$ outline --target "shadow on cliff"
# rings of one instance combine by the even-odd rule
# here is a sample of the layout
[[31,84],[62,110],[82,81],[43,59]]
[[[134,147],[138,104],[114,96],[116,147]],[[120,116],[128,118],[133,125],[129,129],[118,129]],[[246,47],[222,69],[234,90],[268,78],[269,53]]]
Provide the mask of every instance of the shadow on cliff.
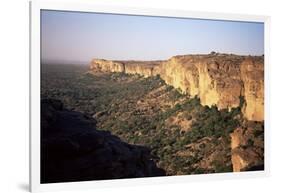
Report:
[[88,117],[81,113],[68,110],[64,108],[62,102],[58,100],[48,99],[43,99],[41,102],[41,183],[69,182],[74,181],[97,180],[114,179],[144,177],[165,176],[165,170],[158,168],[153,160],[149,149],[143,146],[131,145],[121,141],[120,139],[109,132],[96,130],[96,121]]

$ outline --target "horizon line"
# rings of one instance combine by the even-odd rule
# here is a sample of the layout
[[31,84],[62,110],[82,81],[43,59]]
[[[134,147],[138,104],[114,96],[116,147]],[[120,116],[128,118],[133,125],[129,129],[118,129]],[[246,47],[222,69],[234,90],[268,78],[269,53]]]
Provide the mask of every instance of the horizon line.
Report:
[[[174,55],[164,59],[152,59],[148,60],[144,59],[132,59],[128,58],[124,59],[114,59],[110,58],[110,59],[100,57],[94,57],[88,61],[70,60],[64,59],[66,60],[58,59],[45,59],[41,58],[41,64],[58,64],[56,63],[65,64],[71,64],[69,63],[78,64],[87,64],[91,62],[93,60],[101,60],[120,61],[163,61],[168,60],[173,57],[180,56],[190,56],[203,55],[201,56],[208,55],[212,55],[212,52],[208,53],[200,53],[194,54],[196,53],[186,54],[180,54]],[[213,55],[230,55],[241,56],[248,57],[246,56],[259,57],[264,56],[264,54],[240,54],[232,53],[220,52],[216,52],[214,51]]]

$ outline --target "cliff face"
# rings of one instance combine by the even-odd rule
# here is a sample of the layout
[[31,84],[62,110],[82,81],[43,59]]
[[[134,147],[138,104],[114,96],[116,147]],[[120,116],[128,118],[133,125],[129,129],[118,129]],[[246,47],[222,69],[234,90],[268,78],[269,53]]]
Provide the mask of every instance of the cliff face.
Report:
[[263,67],[264,62],[263,58],[256,57],[254,58],[246,58],[241,65],[241,77],[243,81],[244,85],[244,94],[246,103],[245,104],[243,111],[244,115],[250,120],[253,120],[260,121],[264,120],[264,111],[263,113],[264,105],[264,65]]
[[197,67],[196,68],[195,63],[192,57],[183,57],[177,56],[179,57],[173,57],[167,61],[162,63],[160,66],[160,77],[168,84],[180,89],[183,93],[187,93],[193,97],[199,94],[199,71]]
[[98,72],[124,72],[125,70],[125,66],[124,64],[120,62],[116,62],[104,60],[103,59],[99,59],[97,60],[93,60],[91,65],[90,68],[92,70]]
[[200,98],[201,104],[209,106],[216,105],[220,109],[231,109],[239,106],[241,96],[245,97],[245,103],[243,109],[243,114],[247,120],[262,121],[264,118],[264,94],[263,57],[250,57],[222,54],[214,54],[210,55],[193,55],[175,56],[166,61],[153,61],[149,62],[139,61],[118,61],[92,60],[90,67],[93,71],[108,72],[122,72],[130,74],[139,74],[145,76],[145,77],[159,75],[166,83],[176,88],[178,88],[184,93],[188,94],[192,97],[198,96]]

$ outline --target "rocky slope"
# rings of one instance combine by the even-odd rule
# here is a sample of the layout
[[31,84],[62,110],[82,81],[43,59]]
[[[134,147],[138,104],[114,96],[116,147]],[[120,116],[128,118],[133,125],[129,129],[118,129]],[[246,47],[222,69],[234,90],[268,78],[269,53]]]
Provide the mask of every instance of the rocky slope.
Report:
[[102,131],[96,130],[96,123],[94,119],[86,117],[83,113],[68,110],[64,108],[62,103],[58,100],[45,99],[41,101],[41,183],[67,182],[72,181],[91,180],[114,179],[138,177],[160,176],[165,175],[164,170],[158,168],[152,159],[149,149],[143,146],[131,145],[121,141],[118,137],[112,135],[107,131]]
[[[88,72],[88,66],[55,65],[42,66],[41,97],[62,100],[64,105],[53,101],[51,105],[43,105],[45,114],[49,112],[42,121],[42,131],[46,130],[44,137],[58,135],[58,131],[51,125],[58,120],[61,113],[65,115],[73,114],[74,122],[67,121],[76,128],[84,132],[86,127],[104,131],[108,131],[117,136],[125,143],[150,148],[153,159],[159,168],[165,169],[166,175],[182,175],[238,171],[263,170],[263,130],[264,126],[263,121],[247,121],[240,112],[246,110],[242,108],[243,100],[239,107],[231,110],[223,109],[219,110],[216,106],[202,106],[199,97],[190,98],[187,94],[181,94],[178,89],[166,84],[160,76],[150,76],[146,78],[137,74],[133,75],[119,72],[111,73],[94,73]],[[254,72],[250,67],[244,73],[250,74]],[[191,74],[196,72],[196,68],[190,67]],[[75,144],[80,143],[78,138],[74,140]],[[131,61],[130,64],[135,65],[137,61]],[[86,160],[87,157],[81,156],[81,160]],[[87,126],[87,120],[92,123]],[[72,159],[72,157],[66,157],[63,159]],[[52,127],[56,133],[52,134]],[[154,70],[159,65],[155,64]],[[50,106],[56,106],[48,110]],[[119,174],[120,178],[125,175]],[[51,110],[53,108],[62,110]],[[57,144],[68,144],[60,142]],[[92,161],[93,167],[96,163]],[[93,120],[86,117],[93,117]],[[61,173],[61,169],[56,170]],[[105,153],[106,157],[110,154]],[[70,160],[64,162],[69,163]]]
[[201,104],[209,106],[216,105],[220,109],[229,109],[237,107],[240,105],[242,96],[245,100],[243,110],[243,114],[246,119],[256,121],[263,121],[264,117],[264,60],[263,56],[256,57],[248,56],[240,56],[229,54],[216,54],[202,55],[191,55],[175,56],[166,61],[151,61],[147,62],[141,61],[110,61],[98,59],[93,59],[90,66],[91,70],[97,72],[122,72],[130,74],[139,74],[146,77],[159,75],[166,83],[176,88],[180,89],[182,93],[186,93],[192,97],[198,96],[200,98]]
[[231,135],[231,156],[233,168],[234,173],[235,172],[255,170],[263,170],[264,168],[264,139],[263,133],[264,133],[262,128],[256,128],[252,126],[245,127],[247,128],[240,127],[234,130],[234,131]]

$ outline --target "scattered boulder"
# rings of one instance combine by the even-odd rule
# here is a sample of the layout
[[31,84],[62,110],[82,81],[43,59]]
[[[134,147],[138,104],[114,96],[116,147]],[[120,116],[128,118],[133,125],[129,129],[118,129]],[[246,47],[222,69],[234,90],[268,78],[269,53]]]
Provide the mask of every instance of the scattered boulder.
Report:
[[[247,127],[247,128],[240,127],[236,129],[235,129],[233,133],[229,136],[231,136],[231,155],[233,170],[235,172],[246,171],[259,170],[263,170],[264,166],[264,143],[263,130],[260,128]],[[257,135],[262,134],[259,136]]]

